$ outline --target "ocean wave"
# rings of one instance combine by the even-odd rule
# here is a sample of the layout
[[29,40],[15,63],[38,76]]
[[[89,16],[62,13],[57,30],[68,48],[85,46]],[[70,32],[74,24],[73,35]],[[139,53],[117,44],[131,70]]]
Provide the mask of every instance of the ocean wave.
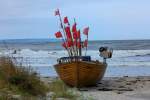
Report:
[[[36,51],[29,49],[22,49],[20,50],[10,50],[2,51],[0,52],[0,56],[7,55],[17,57],[26,57],[39,58],[52,57],[57,58],[61,57],[68,56],[67,52],[64,50],[52,50],[48,51],[44,50],[36,50]],[[150,50],[114,50],[113,53],[113,58],[111,59],[116,58],[131,57],[149,56],[150,56]],[[94,58],[99,58],[97,59],[101,58],[99,56],[99,51],[97,50],[89,50],[87,51],[87,55],[88,55]],[[85,55],[85,51],[84,49],[82,54]]]
[[140,56],[149,55],[150,54],[150,50],[115,50],[113,54],[113,57],[133,57]]
[[[57,58],[68,56],[66,51],[64,50],[38,50],[24,49],[16,50],[16,51],[12,49],[13,50],[10,50],[0,51],[0,56],[8,56],[13,57],[17,59],[17,64],[22,63],[23,66],[30,66],[40,74],[45,76],[48,75],[48,76],[52,75],[56,75],[56,73],[54,70],[53,65],[57,63]],[[140,72],[142,68],[142,74],[144,74],[144,70],[145,69],[149,70],[150,72],[150,50],[115,50],[114,49],[112,58],[107,60],[108,64],[108,69],[106,73],[106,76],[113,75],[131,75],[133,71],[129,70],[131,69],[137,72],[134,73],[138,74],[138,70]],[[103,61],[103,58],[99,56],[99,51],[97,50],[88,50],[87,55],[91,56],[93,60],[96,60]],[[82,54],[85,55],[85,49]],[[148,73],[148,71],[145,72],[146,73]],[[119,74],[116,74],[117,73]]]
[[[56,60],[61,57],[68,56],[66,51],[64,50],[52,50],[48,51],[44,50],[39,50],[35,51],[30,49],[20,49],[22,50],[17,50],[14,54],[14,50],[9,50],[0,52],[0,56],[7,56],[5,55],[18,59],[18,62],[21,61],[24,63],[30,63],[30,64],[35,66],[36,63],[37,67],[39,63],[39,65],[43,64],[47,64],[51,66],[53,64],[57,63]],[[144,66],[142,65],[150,66],[150,50],[114,50],[112,58],[107,60],[109,64],[109,65],[116,66],[134,66],[139,65]],[[97,50],[88,50],[87,55],[91,56],[93,60],[98,60],[102,61],[103,59],[103,58],[99,56],[99,51]],[[83,56],[85,53],[85,51],[83,51]]]
[[150,53],[142,55],[134,55],[138,57],[150,56]]
[[146,67],[150,67],[150,62],[117,62],[111,63],[113,62],[108,62],[108,65],[114,67],[118,66],[119,67],[129,67],[138,66],[136,67],[140,66],[143,67],[141,66]]

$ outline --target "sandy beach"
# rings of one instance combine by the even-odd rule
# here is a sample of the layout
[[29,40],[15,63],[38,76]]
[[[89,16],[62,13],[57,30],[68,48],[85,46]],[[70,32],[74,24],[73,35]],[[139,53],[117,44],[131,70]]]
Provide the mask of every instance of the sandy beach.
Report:
[[[95,86],[82,88],[79,89],[79,92],[85,96],[88,96],[95,100],[150,100],[150,76],[145,76],[131,77],[125,76],[123,77],[106,77]],[[42,80],[48,83],[52,81],[54,79],[46,77],[48,78],[42,78]]]
[[126,76],[124,77],[120,77],[122,78],[116,77],[112,77],[114,78],[108,77],[110,78],[105,78],[100,82],[99,82],[97,86],[93,87],[85,88],[80,89],[81,92],[86,95],[91,96],[92,96],[94,100],[150,100],[150,77],[148,76],[131,77]]

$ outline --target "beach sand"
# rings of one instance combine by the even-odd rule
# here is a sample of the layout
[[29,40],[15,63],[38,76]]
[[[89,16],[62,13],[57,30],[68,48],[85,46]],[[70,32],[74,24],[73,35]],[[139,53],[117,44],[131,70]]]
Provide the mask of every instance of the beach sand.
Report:
[[[145,76],[131,77],[126,76],[122,77],[106,77],[95,86],[90,87],[80,88],[79,91],[85,96],[87,96],[93,98],[95,100],[150,100],[150,76]],[[54,79],[50,78],[42,78],[42,80],[48,83],[52,81]]]
[[104,79],[100,82],[99,82],[97,86],[85,88],[81,88],[80,91],[85,95],[87,95],[93,97],[94,100],[150,100],[150,77],[148,76],[131,77],[125,76],[125,77],[118,78],[120,77],[116,77],[102,78]]

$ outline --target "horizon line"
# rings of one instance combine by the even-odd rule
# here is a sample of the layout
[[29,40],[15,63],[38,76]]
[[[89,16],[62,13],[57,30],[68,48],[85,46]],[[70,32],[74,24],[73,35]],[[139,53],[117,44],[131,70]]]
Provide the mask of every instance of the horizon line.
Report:
[[[43,39],[49,40],[47,39],[52,40],[60,40],[62,39],[52,38],[18,38],[14,39],[0,39],[0,41],[9,40],[38,40],[42,39],[45,40]],[[98,39],[94,40],[95,39],[91,40],[91,39],[88,41],[115,41],[124,40],[122,41],[129,40],[150,40],[150,39],[115,39],[109,40],[111,39],[105,40],[107,39],[96,40]]]

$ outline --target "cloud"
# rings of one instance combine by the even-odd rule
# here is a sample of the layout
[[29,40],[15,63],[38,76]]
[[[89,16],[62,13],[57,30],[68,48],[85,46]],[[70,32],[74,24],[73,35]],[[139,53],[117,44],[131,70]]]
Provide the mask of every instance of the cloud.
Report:
[[[20,38],[24,37],[33,38],[47,37],[50,34],[53,38],[53,34],[58,28],[57,19],[54,15],[54,10],[59,7],[61,11],[63,16],[68,15],[69,19],[73,19],[75,17],[78,23],[78,27],[81,28],[88,25],[90,26],[90,39],[109,39],[126,38],[130,38],[130,36],[137,38],[142,36],[143,33],[143,38],[150,38],[150,35],[147,34],[150,30],[148,26],[150,26],[150,5],[149,7],[150,1],[148,0],[123,0],[125,1],[119,0],[73,0],[75,1],[67,0],[0,0],[0,38],[16,38],[14,37]],[[139,36],[136,35],[138,32]],[[112,35],[109,37],[107,36]],[[73,20],[70,21],[73,22]]]
[[35,0],[0,0],[0,12],[1,18],[26,18],[41,17],[47,17],[47,16],[49,12],[50,5],[50,1],[46,0],[47,1],[43,0],[37,0],[39,1]]

